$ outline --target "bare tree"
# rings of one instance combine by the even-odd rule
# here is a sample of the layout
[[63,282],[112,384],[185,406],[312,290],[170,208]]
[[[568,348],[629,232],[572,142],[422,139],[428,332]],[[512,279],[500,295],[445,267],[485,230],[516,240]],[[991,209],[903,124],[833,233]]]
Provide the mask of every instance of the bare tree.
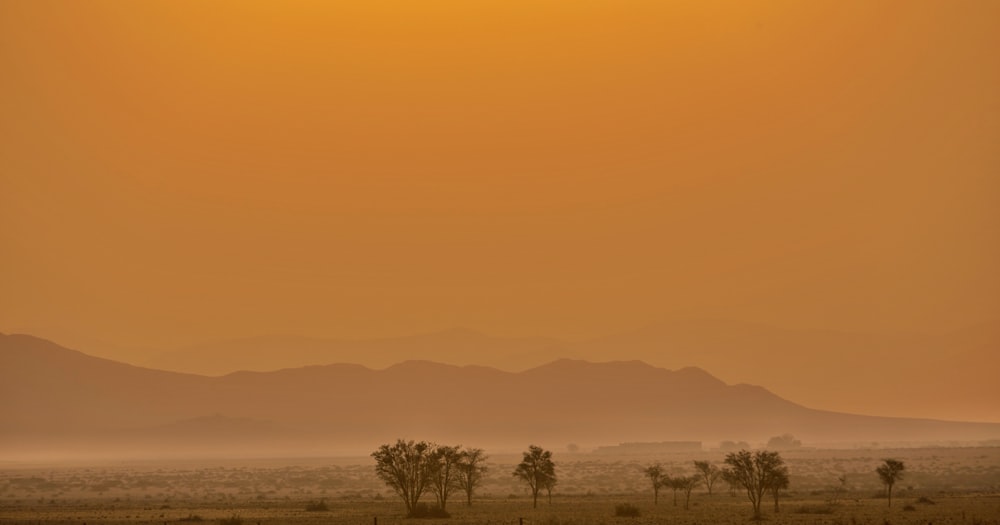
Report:
[[471,507],[472,496],[475,490],[480,484],[487,471],[485,461],[488,457],[482,449],[474,448],[464,450],[460,453],[460,457],[457,466],[457,474],[458,486],[466,493],[467,499],[467,505]]
[[694,461],[695,467],[710,496],[713,494],[713,486],[721,475],[721,469],[717,466],[712,464],[707,461]]
[[377,476],[395,491],[404,502],[408,515],[412,515],[422,494],[426,491],[434,472],[434,460],[432,459],[433,445],[423,441],[417,442],[400,439],[393,445],[384,444],[370,455],[376,460],[375,472]]
[[537,499],[539,491],[543,489],[548,490],[551,498],[551,489],[554,485],[556,480],[555,467],[551,452],[534,445],[530,445],[528,451],[524,452],[522,462],[516,468],[513,475],[527,483],[532,494],[533,500],[533,507],[537,508]]
[[745,449],[738,452],[727,454],[725,462],[729,467],[727,476],[730,476],[744,488],[752,505],[755,519],[760,517],[760,506],[764,493],[772,487],[775,478],[784,467],[784,462],[779,453],[762,450],[751,453]]
[[902,461],[891,459],[884,459],[883,464],[875,469],[882,482],[886,487],[888,500],[888,506],[891,507],[892,488],[895,483],[902,479],[905,466]]
[[460,457],[459,446],[437,446],[430,452],[430,466],[431,470],[430,489],[436,496],[438,506],[442,511],[446,510],[447,501],[451,491],[459,487],[459,466]]
[[644,470],[644,473],[651,481],[654,493],[654,505],[658,504],[658,493],[660,489],[666,485],[666,481],[670,478],[666,474],[661,463],[656,463],[648,465]]
[[831,503],[838,504],[842,498],[846,495],[848,487],[847,482],[848,480],[846,472],[837,478],[839,485],[835,486],[833,490],[833,495]]

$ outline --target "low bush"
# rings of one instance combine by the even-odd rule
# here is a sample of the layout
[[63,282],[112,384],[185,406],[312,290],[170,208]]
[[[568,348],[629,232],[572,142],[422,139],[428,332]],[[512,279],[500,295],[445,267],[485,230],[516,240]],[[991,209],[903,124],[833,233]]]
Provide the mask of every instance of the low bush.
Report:
[[309,512],[325,512],[330,510],[324,500],[320,500],[319,502],[310,502],[306,505],[305,510]]
[[615,506],[615,517],[640,517],[640,512],[639,508],[631,504],[627,503],[623,503]]

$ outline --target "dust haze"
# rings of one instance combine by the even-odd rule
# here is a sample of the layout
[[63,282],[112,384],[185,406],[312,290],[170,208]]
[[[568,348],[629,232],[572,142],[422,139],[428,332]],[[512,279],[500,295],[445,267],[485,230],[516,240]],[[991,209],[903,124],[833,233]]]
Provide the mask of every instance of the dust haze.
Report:
[[583,524],[627,520],[637,523],[1000,523],[1000,271],[1000,61],[1000,4],[991,1],[854,3],[510,1],[222,2],[55,2],[0,2],[0,525],[215,523],[222,525],[341,523]]

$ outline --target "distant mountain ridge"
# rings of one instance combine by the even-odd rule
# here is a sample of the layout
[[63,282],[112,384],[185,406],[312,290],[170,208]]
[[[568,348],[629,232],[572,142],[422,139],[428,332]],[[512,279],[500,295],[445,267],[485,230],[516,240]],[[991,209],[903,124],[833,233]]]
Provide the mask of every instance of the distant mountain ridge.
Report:
[[804,441],[920,441],[1000,438],[1000,424],[954,422],[861,416],[813,410],[783,399],[758,386],[726,384],[700,368],[668,370],[637,361],[595,363],[563,358],[519,373],[478,366],[445,365],[426,361],[407,361],[379,370],[351,364],[312,366],[268,372],[237,372],[216,378],[143,368],[89,356],[28,335],[1,335],[0,348],[0,454],[12,455],[25,446],[98,446],[94,443],[181,448],[215,442],[230,449],[295,448],[305,443],[337,450],[366,450],[378,443],[404,436],[509,448],[532,442],[562,446],[568,443],[605,444],[627,441],[695,440],[710,443],[726,439],[760,441],[789,431]]
[[499,361],[510,362],[518,369],[532,366],[566,356],[565,343],[549,338],[524,338],[492,337],[472,330],[460,329],[401,337],[356,340],[315,338],[285,335],[273,335],[227,340],[201,344],[159,354],[143,360],[140,364],[154,368],[210,375],[221,375],[240,370],[265,371],[311,365],[363,360],[361,364],[373,368],[383,368],[419,356],[424,359],[453,364],[475,364],[496,366]]
[[[602,362],[609,356],[639,360],[668,369],[694,365],[710,371],[725,381],[766,384],[776,393],[815,407],[875,415],[894,414],[915,417],[1000,422],[1000,383],[993,378],[1000,349],[1000,322],[983,323],[946,334],[873,334],[818,330],[790,330],[765,325],[721,320],[694,320],[654,324],[640,329],[574,343],[543,337],[525,338],[495,337],[464,329],[402,337],[352,341],[284,336],[266,336],[208,343],[128,361],[151,368],[209,375],[222,375],[239,370],[263,371],[350,361],[378,370],[412,358],[452,364],[489,366],[508,371],[522,371],[563,357]],[[830,378],[844,380],[844,387],[833,384]]]

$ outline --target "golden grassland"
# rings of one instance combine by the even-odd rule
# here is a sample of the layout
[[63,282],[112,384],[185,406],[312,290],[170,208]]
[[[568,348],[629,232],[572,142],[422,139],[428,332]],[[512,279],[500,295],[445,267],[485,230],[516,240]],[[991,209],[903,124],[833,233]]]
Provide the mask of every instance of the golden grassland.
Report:
[[[652,492],[640,469],[650,461],[662,461],[673,474],[693,474],[692,459],[722,460],[722,452],[710,451],[700,454],[680,454],[657,457],[602,457],[585,453],[556,455],[560,480],[550,505],[543,496],[535,510],[524,487],[511,476],[516,457],[498,455],[490,460],[490,473],[470,508],[458,493],[448,503],[451,519],[406,519],[399,499],[375,478],[371,462],[365,458],[339,459],[98,464],[85,466],[9,465],[0,470],[0,524],[86,524],[103,523],[132,524],[214,524],[236,515],[246,524],[367,524],[377,518],[380,525],[403,523],[504,524],[552,525],[602,523],[738,524],[751,522],[751,506],[741,491],[733,496],[721,481],[711,496],[701,486],[693,493],[688,510],[684,508],[684,495],[662,489],[658,506],[653,504]],[[798,450],[784,452],[793,482],[776,515],[770,498],[763,505],[766,524],[1000,524],[1000,447],[876,450]],[[894,489],[893,506],[888,507],[874,469],[883,457],[898,457],[907,463],[907,475]],[[639,518],[615,518],[615,506],[625,502],[640,508]],[[306,511],[308,503],[324,501],[327,511]],[[423,500],[431,503],[434,497],[428,493]],[[837,480],[846,475],[846,485]]]

